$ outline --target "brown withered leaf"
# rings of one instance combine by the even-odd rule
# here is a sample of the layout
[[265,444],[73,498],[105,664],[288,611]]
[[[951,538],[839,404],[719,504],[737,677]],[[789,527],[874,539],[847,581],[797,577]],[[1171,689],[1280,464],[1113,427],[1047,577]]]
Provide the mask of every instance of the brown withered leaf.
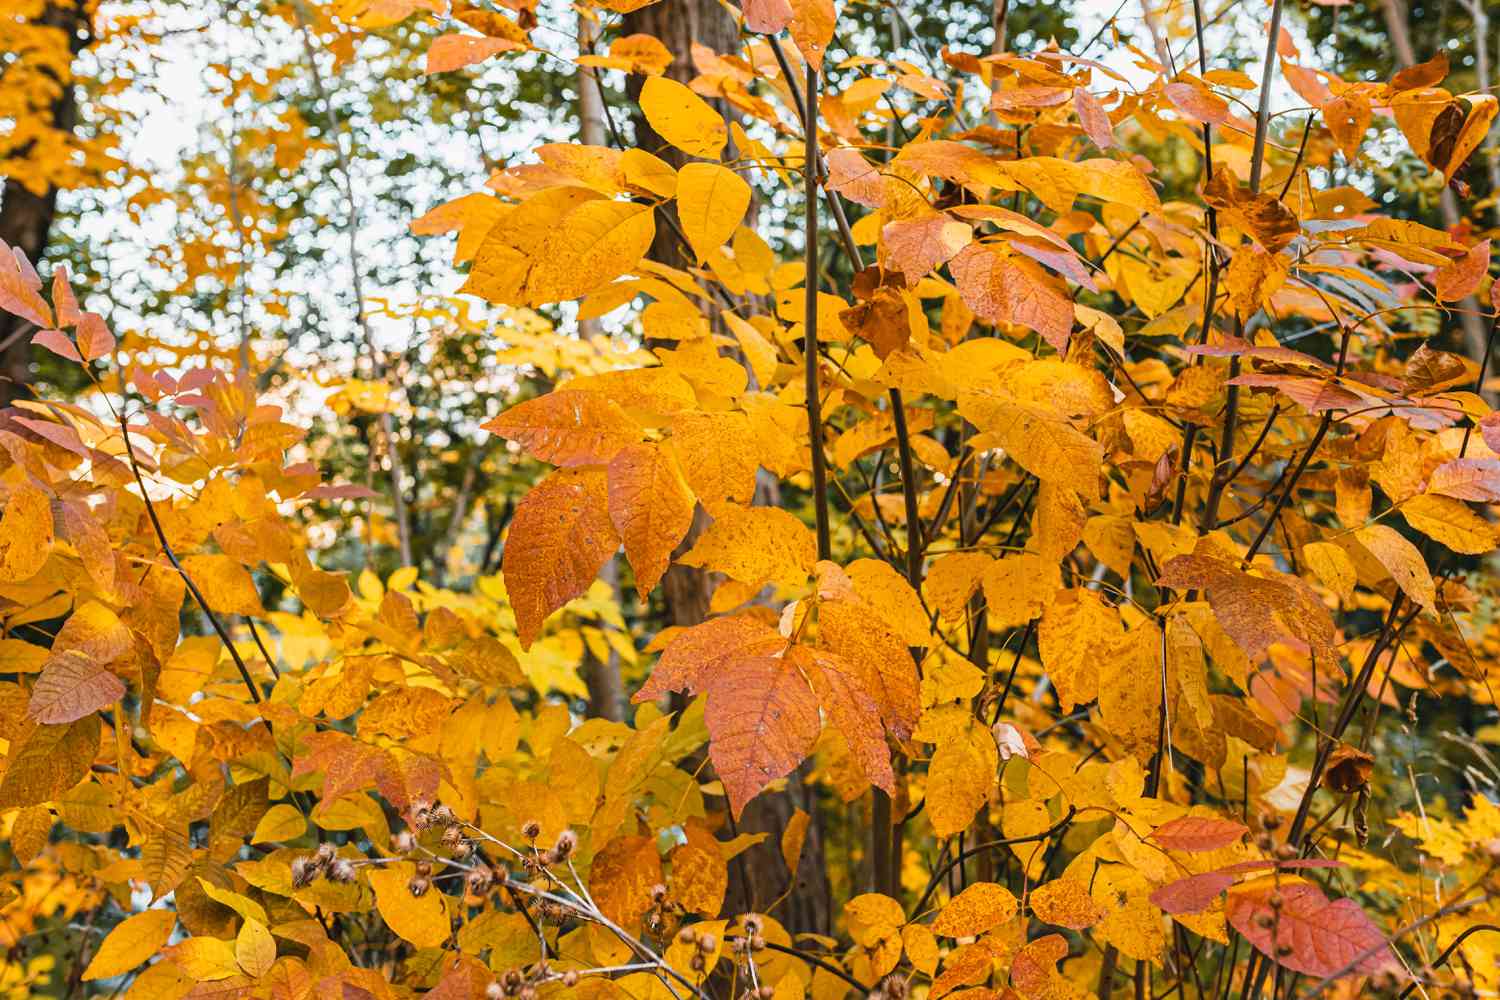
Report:
[[1346,794],[1355,792],[1368,787],[1375,763],[1373,756],[1350,745],[1342,743],[1330,753],[1322,779],[1322,786],[1336,792]]
[[1402,373],[1405,390],[1416,395],[1443,391],[1468,382],[1473,378],[1468,360],[1458,355],[1434,350],[1424,342],[1408,360]]
[[1203,190],[1203,200],[1218,211],[1221,222],[1239,230],[1267,251],[1274,253],[1288,246],[1299,232],[1300,227],[1294,212],[1277,198],[1267,193],[1252,194],[1248,189],[1241,189],[1229,171],[1216,171]]
[[1320,665],[1331,669],[1338,661],[1331,615],[1311,587],[1299,578],[1271,571],[1261,571],[1266,575],[1254,575],[1239,569],[1235,562],[1216,556],[1202,542],[1193,554],[1174,557],[1163,564],[1157,585],[1178,590],[1198,589],[1205,591],[1216,620],[1254,665],[1266,658],[1273,643],[1291,641],[1304,643]]

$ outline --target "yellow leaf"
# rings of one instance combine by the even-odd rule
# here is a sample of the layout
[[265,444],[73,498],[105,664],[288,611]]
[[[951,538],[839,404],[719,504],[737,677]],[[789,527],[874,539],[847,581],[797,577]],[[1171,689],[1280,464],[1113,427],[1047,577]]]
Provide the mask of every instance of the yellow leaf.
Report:
[[233,945],[226,940],[207,936],[195,936],[179,943],[167,951],[168,957],[190,977],[201,982],[212,982],[222,980],[238,974],[240,970]]
[[116,926],[102,942],[81,978],[85,981],[113,978],[131,970],[154,956],[166,943],[176,923],[176,913],[170,910],[154,909],[131,916]]
[[788,822],[781,836],[781,849],[783,858],[790,872],[795,874],[801,857],[805,835],[810,821],[810,815],[799,807]]
[[931,930],[924,925],[913,923],[902,928],[902,937],[906,955],[915,968],[929,976],[935,974],[940,956],[939,946]]
[[923,583],[928,600],[944,620],[951,621],[963,618],[969,600],[980,588],[983,578],[993,561],[990,556],[979,552],[957,552],[944,554],[934,560]]
[[836,16],[833,0],[791,0],[792,12],[790,32],[798,49],[815,70],[821,70],[823,59],[834,32]]
[[286,803],[278,803],[270,808],[258,823],[252,837],[252,843],[272,843],[289,841],[303,835],[306,831],[306,819],[296,807]]
[[1412,497],[1399,506],[1402,515],[1412,527],[1457,553],[1468,554],[1484,554],[1495,548],[1496,540],[1494,528],[1462,501],[1449,497],[1430,494],[1420,494]]
[[1051,605],[1043,612],[1038,629],[1038,643],[1042,663],[1056,689],[1064,712],[1071,712],[1076,705],[1093,701],[1098,695],[1100,655],[1103,650],[1110,649],[1123,630],[1118,612],[1103,601],[1096,592],[1082,587],[1059,592]]
[[991,563],[984,572],[983,585],[991,628],[1008,628],[1024,625],[1039,615],[1055,590],[1039,556],[1030,553],[1002,557]]
[[276,944],[269,930],[259,921],[247,918],[242,925],[235,942],[235,953],[238,964],[247,974],[258,979],[268,974],[275,962],[277,949]]
[[649,124],[666,141],[689,155],[717,159],[727,143],[728,131],[722,116],[683,84],[666,77],[651,77],[645,81],[640,94],[639,105]]
[[791,513],[780,508],[760,507],[745,508],[727,507],[720,510],[713,523],[688,553],[680,559],[683,564],[721,572],[734,579],[753,586],[774,582],[790,587],[804,584],[817,557],[816,541],[811,531]]
[[221,613],[260,616],[265,614],[251,574],[239,562],[224,554],[199,554],[182,558],[183,569],[202,594],[210,610]]
[[959,736],[940,743],[930,763],[927,782],[927,813],[935,835],[941,838],[951,836],[966,829],[978,811],[987,804],[990,791],[995,784],[999,760],[995,742],[988,730],[971,721]]
[[1429,570],[1418,548],[1393,528],[1383,524],[1373,524],[1356,530],[1355,536],[1393,578],[1397,585],[1416,604],[1432,609],[1436,602],[1436,589]]
[[750,204],[751,187],[734,171],[714,163],[693,162],[682,167],[678,174],[677,196],[679,220],[684,234],[701,262],[726,243],[740,225]]
[[859,559],[844,567],[858,597],[872,608],[880,619],[910,646],[925,646],[929,636],[929,622],[920,599],[907,580],[888,563],[875,559]]
[[30,578],[40,570],[47,559],[54,541],[54,526],[50,502],[46,494],[27,481],[13,489],[4,505],[4,512],[0,519],[0,582],[16,582]]
[[369,880],[375,893],[377,908],[388,926],[399,936],[418,948],[437,948],[449,938],[450,922],[444,907],[443,894],[429,886],[421,896],[414,896],[409,885],[415,873],[415,865],[407,862],[375,867],[370,873]]
[[1073,878],[1059,878],[1033,890],[1027,899],[1036,917],[1046,923],[1071,929],[1080,930],[1088,927],[1102,919],[1104,912],[1093,900],[1085,883]]
[[1317,577],[1320,582],[1336,593],[1347,603],[1353,601],[1355,586],[1357,582],[1357,570],[1350,556],[1336,544],[1328,542],[1312,542],[1304,546],[1302,552],[1303,562]]
[[652,244],[656,232],[653,206],[624,201],[597,200],[586,202],[567,214],[549,236],[536,257],[525,280],[526,303],[534,306],[579,298],[594,291],[635,268]]
[[969,886],[946,904],[933,922],[932,929],[935,934],[947,937],[968,937],[977,936],[1013,918],[1020,908],[1015,897],[1005,886],[994,883],[979,882]]

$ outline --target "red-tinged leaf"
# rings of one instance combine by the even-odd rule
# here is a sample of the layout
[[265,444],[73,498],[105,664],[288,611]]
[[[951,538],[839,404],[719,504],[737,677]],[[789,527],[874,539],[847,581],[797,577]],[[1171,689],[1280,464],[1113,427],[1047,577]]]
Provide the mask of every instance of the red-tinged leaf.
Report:
[[1235,863],[1217,870],[1224,873],[1235,874],[1274,868],[1281,870],[1328,869],[1346,867],[1346,862],[1333,859],[1307,858],[1309,859],[1294,859],[1283,861],[1271,859],[1260,859]]
[[1290,348],[1254,344],[1240,338],[1226,335],[1220,338],[1220,342],[1212,345],[1192,345],[1184,348],[1184,353],[1192,355],[1231,357],[1235,356],[1246,357],[1282,364],[1297,365],[1321,371],[1330,370],[1330,366],[1318,358]]
[[811,753],[821,729],[818,700],[805,678],[785,658],[764,656],[738,659],[733,670],[717,676],[708,691],[704,717],[710,736],[709,756],[719,774],[736,820],[746,804],[771,782],[790,773]]
[[61,331],[54,329],[43,329],[32,337],[31,343],[41,346],[66,359],[81,364],[85,361],[70,339]]
[[1475,293],[1478,289],[1481,281],[1487,272],[1490,260],[1491,242],[1485,239],[1468,250],[1463,257],[1436,271],[1433,276],[1438,301],[1451,302],[1460,300]]
[[[1500,452],[1500,411],[1488,414],[1479,421],[1479,429],[1482,437],[1486,444],[1492,451]],[[1500,289],[1500,282],[1496,282],[1496,287]]]
[[24,417],[13,417],[14,422],[66,450],[85,458],[89,457],[89,450],[83,443],[77,431],[72,427],[64,424]]
[[1066,352],[1074,315],[1072,300],[1033,261],[998,252],[990,245],[972,243],[959,252],[948,264],[963,301],[982,319],[991,323],[1014,323],[1034,329],[1061,354]]
[[1177,590],[1204,589],[1217,621],[1254,665],[1267,657],[1272,644],[1293,638],[1307,644],[1319,663],[1337,663],[1333,619],[1315,591],[1300,578],[1267,570],[1258,576],[1241,571],[1235,562],[1216,557],[1207,548],[1192,554],[1173,557],[1165,562],[1156,584]]
[[78,350],[86,361],[93,361],[109,355],[114,351],[116,343],[114,336],[109,330],[102,316],[96,313],[91,312],[81,315],[76,332]]
[[369,499],[378,498],[381,494],[368,488],[354,484],[330,484],[320,484],[303,492],[300,497],[310,499]]
[[1194,853],[1213,851],[1227,846],[1239,840],[1249,830],[1245,825],[1236,821],[1216,817],[1196,816],[1185,816],[1161,825],[1149,835],[1149,839],[1168,849]]
[[[1312,976],[1371,974],[1391,966],[1392,958],[1387,941],[1363,910],[1352,899],[1329,900],[1317,886],[1306,882],[1278,885],[1268,876],[1238,888],[1229,894],[1226,910],[1227,921],[1265,955],[1286,968]],[[1269,902],[1273,893],[1280,895],[1280,907],[1274,910]]]
[[884,180],[878,168],[870,163],[858,150],[848,147],[838,147],[827,151],[828,186],[837,193],[850,200],[867,207],[878,207],[884,203]]
[[1086,88],[1074,88],[1073,95],[1074,108],[1084,131],[1100,150],[1110,149],[1114,144],[1111,121],[1107,112],[1103,106]]
[[1047,266],[1091,291],[1097,292],[1098,288],[1087,266],[1072,248],[1065,245],[1059,249],[1051,239],[1026,235],[1018,235],[1006,238],[1006,243],[1010,248]]
[[433,41],[426,54],[425,73],[432,74],[447,72],[481,62],[501,52],[523,48],[521,43],[508,39],[454,33],[441,36]]
[[1167,84],[1163,89],[1164,94],[1176,109],[1188,117],[1201,123],[1222,124],[1230,118],[1229,104],[1222,98],[1201,86],[1183,82]]
[[715,618],[675,634],[661,656],[647,681],[633,699],[637,703],[653,700],[672,690],[695,694],[706,688],[714,674],[727,670],[737,659],[769,656],[785,648],[787,641],[777,631],[758,619],[743,615]]
[[52,282],[52,298],[58,326],[67,327],[76,325],[82,318],[82,313],[70,284],[68,271],[65,264],[60,264],[53,269]]
[[0,310],[13,314],[41,328],[52,327],[51,311],[38,292],[40,280],[23,254],[0,241]]
[[1208,909],[1219,895],[1234,883],[1234,876],[1220,870],[1184,878],[1160,887],[1150,894],[1149,899],[1151,903],[1168,914],[1175,915],[1198,913]]
[[1463,458],[1447,462],[1434,469],[1429,479],[1428,492],[1463,500],[1490,503],[1500,502],[1500,459],[1486,458]]
[[843,737],[849,747],[851,758],[867,781],[894,795],[894,775],[878,702],[872,688],[879,680],[867,676],[855,665],[831,652],[804,646],[793,646],[786,658],[807,675],[832,725]]
[[1228,380],[1227,384],[1256,387],[1273,388],[1310,413],[1316,414],[1331,410],[1353,410],[1368,405],[1367,398],[1334,382],[1319,378],[1265,373],[1250,373]]
[[945,214],[936,212],[913,219],[891,222],[882,229],[886,266],[900,271],[909,287],[914,285],[925,275],[948,261],[973,240],[973,231],[968,224],[954,220]]
[[599,467],[557,470],[530,491],[518,505],[508,533],[502,559],[502,575],[515,613],[520,643],[525,650],[536,640],[547,617],[587,589],[607,560],[619,549],[620,540],[609,517],[606,473]]
[[85,650],[71,649],[51,657],[43,668],[33,687],[28,708],[29,714],[39,723],[53,725],[73,722],[112,704],[125,694],[126,688],[119,678]]
[[743,0],[742,7],[746,30],[753,32],[767,34],[777,34],[791,23],[794,12],[789,0]]
[[615,401],[600,393],[580,390],[561,389],[511,407],[482,426],[486,430],[520,444],[536,458],[560,466],[607,465],[622,448],[641,439],[641,429]]

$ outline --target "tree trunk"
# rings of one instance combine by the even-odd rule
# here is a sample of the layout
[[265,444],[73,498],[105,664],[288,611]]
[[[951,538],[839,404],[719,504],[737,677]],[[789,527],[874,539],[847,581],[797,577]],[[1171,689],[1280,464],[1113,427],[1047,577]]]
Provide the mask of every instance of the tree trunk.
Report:
[[[0,195],[0,240],[24,254],[31,263],[39,267],[47,246],[57,204],[58,188],[51,186],[41,195],[8,178]],[[14,400],[29,396],[31,337],[25,321],[8,314],[0,315],[0,408]],[[80,5],[63,2],[49,4],[35,23],[53,27],[66,33],[75,54],[87,43],[81,32],[86,16]],[[64,81],[59,95],[50,108],[51,128],[70,132],[77,124],[78,111],[72,85]],[[9,158],[23,159],[28,151],[22,150]],[[0,160],[0,172],[4,172],[5,163]],[[0,87],[5,84],[0,73]]]
[[[779,904],[774,916],[790,931],[828,933],[831,897],[815,801],[810,790],[800,783],[800,771],[790,774],[786,791],[759,795],[748,804],[735,828],[739,832],[767,832],[768,839],[742,853],[731,864],[731,881],[724,911],[731,914],[766,908],[786,890],[789,876],[780,852],[780,833],[799,807],[813,815],[790,896]],[[644,33],[658,38],[675,57],[665,75],[686,84],[697,74],[690,55],[695,44],[723,53],[739,51],[738,26],[717,0],[664,0],[625,15],[620,34]],[[709,576],[699,569],[673,564],[662,581],[669,624],[680,626],[695,625],[707,618],[712,590]],[[680,167],[687,157],[668,145],[638,113],[632,118],[636,145]],[[659,262],[679,269],[694,266],[670,227],[659,225],[650,256]],[[679,552],[691,546],[707,525],[707,519],[701,508]],[[627,83],[632,100],[638,98],[642,78],[633,74]]]

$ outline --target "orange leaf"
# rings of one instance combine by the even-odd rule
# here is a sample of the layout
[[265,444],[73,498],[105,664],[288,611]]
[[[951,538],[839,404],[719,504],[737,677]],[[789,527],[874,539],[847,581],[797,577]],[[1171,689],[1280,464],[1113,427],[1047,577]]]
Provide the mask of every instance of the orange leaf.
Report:
[[637,590],[643,601],[668,568],[672,553],[692,525],[696,501],[673,452],[654,443],[633,443],[621,449],[608,465],[608,503],[611,520],[623,542],[626,554],[635,573]]
[[791,0],[793,15],[790,24],[790,33],[800,52],[815,70],[821,71],[823,59],[833,35],[837,16],[832,0]]
[[606,473],[601,468],[558,469],[530,491],[517,507],[503,553],[502,573],[516,617],[521,648],[528,649],[540,634],[546,618],[586,590],[604,564],[621,545],[609,516]]
[[783,29],[793,20],[793,9],[788,0],[743,0],[742,7],[746,30],[753,32],[767,34],[775,34]]
[[1436,271],[1433,276],[1438,300],[1448,302],[1457,301],[1475,293],[1488,269],[1491,251],[1491,242],[1485,239],[1468,250],[1463,257]]
[[980,882],[969,886],[945,905],[932,924],[934,934],[949,937],[969,937],[978,935],[1008,921],[1016,915],[1019,905],[1014,895],[1005,887],[996,883]]
[[559,466],[606,465],[621,448],[640,440],[641,430],[617,403],[600,393],[563,389],[521,403],[508,409],[482,426],[485,430],[520,444],[534,457]]
[[1149,835],[1150,839],[1168,849],[1196,853],[1217,850],[1238,841],[1248,830],[1245,825],[1235,821],[1215,817],[1197,816],[1186,816],[1161,825]]
[[433,41],[426,54],[425,73],[432,74],[447,72],[480,62],[504,51],[523,48],[518,42],[508,39],[454,33],[441,36]]
[[736,660],[733,671],[716,677],[707,695],[704,717],[710,736],[709,755],[719,773],[735,819],[739,818],[746,803],[771,782],[792,772],[811,752],[821,729],[818,700],[804,677],[784,659],[764,656]]

